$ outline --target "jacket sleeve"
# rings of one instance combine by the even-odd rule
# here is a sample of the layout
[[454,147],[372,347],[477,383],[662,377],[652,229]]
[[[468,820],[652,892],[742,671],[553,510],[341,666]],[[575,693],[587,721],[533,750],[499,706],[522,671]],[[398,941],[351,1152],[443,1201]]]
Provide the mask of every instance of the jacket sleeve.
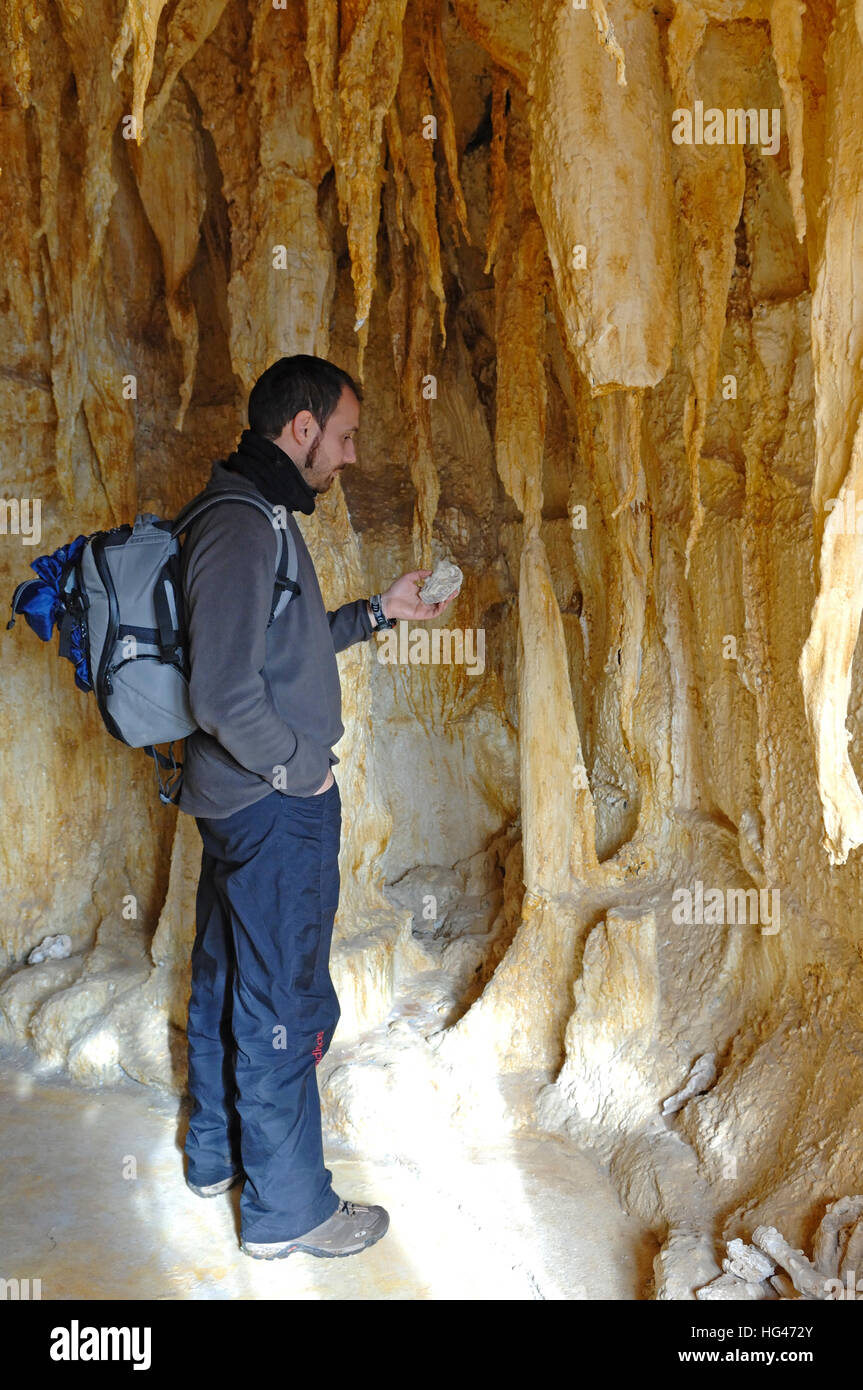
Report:
[[356,643],[368,639],[374,630],[366,608],[366,599],[361,599],[350,602],[327,614],[335,650],[339,652]]
[[200,728],[213,737],[237,762],[287,794],[312,796],[326,779],[330,764],[327,750],[293,731],[277,711],[263,673],[266,655],[266,636],[275,579],[277,534],[267,520],[243,504],[222,503],[199,522],[200,531],[186,542],[190,548],[184,575],[185,611],[189,644],[191,712]]

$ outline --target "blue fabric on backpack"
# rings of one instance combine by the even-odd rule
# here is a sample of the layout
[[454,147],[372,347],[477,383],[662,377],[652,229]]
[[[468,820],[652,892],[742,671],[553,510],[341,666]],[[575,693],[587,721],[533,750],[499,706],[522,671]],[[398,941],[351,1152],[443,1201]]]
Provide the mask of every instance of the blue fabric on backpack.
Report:
[[[50,641],[54,628],[63,620],[65,609],[59,586],[63,570],[67,564],[76,562],[89,537],[81,534],[71,542],[61,547],[51,554],[38,557],[29,566],[40,576],[39,580],[28,581],[15,605],[15,612],[22,614],[30,627],[44,641]],[[70,632],[70,659],[75,667],[75,682],[82,691],[90,691],[92,687],[86,643],[80,625],[76,625]]]

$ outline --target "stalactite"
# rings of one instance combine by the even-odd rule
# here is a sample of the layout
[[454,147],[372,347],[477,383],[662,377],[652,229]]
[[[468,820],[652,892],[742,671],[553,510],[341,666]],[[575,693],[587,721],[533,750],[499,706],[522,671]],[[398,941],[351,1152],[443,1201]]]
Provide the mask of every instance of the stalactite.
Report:
[[340,218],[346,226],[355,298],[355,330],[358,335],[358,372],[362,378],[369,315],[375,280],[376,245],[379,213],[381,142],[384,117],[394,98],[402,64],[402,27],[407,0],[366,0],[357,9],[349,34],[342,44],[338,72],[338,153],[335,166]]
[[[232,366],[245,391],[274,358],[292,352],[327,352],[329,308],[334,284],[333,249],[318,210],[318,188],[330,161],[314,124],[310,73],[303,54],[302,12],[296,5],[290,10],[260,9],[250,40],[244,32],[232,30],[230,45],[209,55],[207,66],[192,61],[184,72],[201,108],[203,121],[213,136],[231,221],[232,251],[228,300]],[[241,122],[224,102],[224,84],[241,81],[238,66],[248,60],[251,69]],[[260,304],[268,304],[268,313],[260,314]]]
[[[258,177],[248,171],[258,171],[260,142],[259,113],[251,95],[251,80],[247,73],[249,35],[245,26],[238,25],[235,14],[227,13],[218,44],[207,45],[206,56],[190,56],[182,73],[200,108],[202,125],[212,138],[221,178],[221,188],[230,220],[229,345],[233,370],[248,390],[258,374],[248,354],[249,336],[267,322],[257,315],[251,328],[246,319],[249,298],[244,286],[245,266],[254,264],[258,231],[253,204]],[[284,243],[281,234],[267,246],[263,242],[257,256],[257,274],[265,279],[268,267],[273,267],[274,244]],[[156,100],[145,109],[146,129],[154,127],[168,99],[163,97],[167,75]],[[225,104],[224,91],[235,90],[239,95],[236,104]],[[276,272],[274,268],[269,273],[287,278],[287,271]],[[194,54],[195,44],[189,44],[190,54]]]
[[[101,286],[101,262],[115,186],[110,164],[114,131],[123,108],[123,99],[104,67],[93,69],[92,54],[98,50],[99,35],[110,30],[111,5],[104,3],[80,12],[68,2],[57,7],[77,89],[77,116],[84,134],[83,196],[71,201],[71,214],[60,228],[57,219],[70,174],[60,155],[61,109],[67,69],[58,66],[56,33],[44,22],[33,41],[34,101],[38,117],[42,172],[41,193],[42,269],[52,346],[52,387],[57,414],[56,477],[68,506],[85,500],[93,516],[117,520],[132,503],[135,476],[131,467],[133,426],[121,397],[123,369],[104,330],[104,292]],[[77,420],[83,407],[92,442],[94,477],[85,481],[76,441]],[[110,461],[110,466],[101,471],[98,464]]]
[[388,229],[391,235],[393,225],[397,228],[399,239],[404,245],[408,245],[408,235],[405,218],[406,184],[405,153],[397,107],[393,105],[387,114],[385,123],[390,177],[384,187],[383,198],[391,190],[394,197],[394,215]]
[[646,514],[646,498],[641,460],[641,398],[638,392],[626,392],[602,399],[604,408],[614,413],[609,456],[624,461],[630,476],[620,500],[610,515],[619,527],[619,548],[624,576],[623,608],[621,618],[620,674],[621,684],[621,729],[628,751],[633,752],[633,706],[637,694],[646,609],[649,536],[649,519]]
[[387,301],[389,331],[392,347],[395,378],[400,384],[403,379],[408,336],[408,278],[406,262],[409,240],[404,218],[404,159],[396,110],[391,110],[387,119],[387,137],[389,156],[389,177],[384,187],[382,204],[388,241],[388,252],[391,286]]
[[531,50],[534,40],[535,17],[531,0],[454,0],[454,7],[459,21],[467,34],[488,53],[495,63],[523,83],[527,80]]
[[446,302],[443,284],[437,214],[435,142],[429,138],[425,123],[432,110],[432,96],[421,38],[422,24],[428,17],[419,3],[414,14],[409,0],[405,27],[403,63],[394,106],[389,113],[396,151],[394,166],[405,217],[413,229],[422,258],[422,275],[437,300],[442,350],[445,346],[445,322]]
[[858,235],[863,213],[863,127],[847,117],[863,100],[863,49],[856,32],[852,0],[841,0],[828,52],[827,146],[832,152],[827,185],[827,224],[812,298],[812,346],[815,377],[816,465],[812,490],[813,524],[817,559],[818,591],[800,663],[807,717],[814,749],[824,824],[824,846],[832,864],[844,863],[850,850],[863,843],[863,796],[848,757],[847,715],[853,658],[863,609],[863,550],[856,527],[847,526],[848,504],[853,518],[863,491],[863,327],[853,291],[863,280],[863,249]]
[[490,273],[495,261],[506,212],[507,190],[506,167],[506,150],[508,87],[506,76],[499,68],[495,68],[492,78],[492,99],[491,106],[492,136],[489,171],[491,188],[487,242],[487,250],[484,273]]
[[534,213],[521,209],[521,236],[510,236],[495,268],[497,311],[498,372],[496,430],[497,465],[501,480],[522,514],[526,534],[539,528],[542,502],[542,449],[544,436],[546,391],[543,358],[544,321],[536,306],[541,303],[545,265],[545,245],[541,227]]
[[79,122],[84,135],[83,202],[89,238],[86,270],[91,277],[100,260],[116,186],[111,169],[111,156],[114,133],[124,108],[124,95],[103,63],[93,64],[93,54],[99,51],[100,37],[113,29],[114,7],[113,0],[96,0],[85,8],[73,0],[57,0],[57,8],[75,82]]
[[164,114],[144,145],[129,150],[143,206],[160,247],[164,267],[168,313],[172,329],[183,353],[183,377],[176,428],[181,430],[193,387],[198,347],[198,321],[186,280],[197,256],[201,225],[207,198],[201,137],[185,84],[181,83],[174,90],[172,99],[163,110]]
[[708,19],[703,9],[697,8],[687,0],[678,0],[667,32],[667,62],[674,106],[676,108],[688,103],[692,66],[702,42],[707,25]]
[[322,136],[334,165],[338,157],[338,78],[339,56],[339,0],[306,0],[306,35],[305,56],[309,69],[316,112]]
[[615,64],[616,80],[619,86],[626,86],[625,63],[625,56],[616,38],[614,28],[609,19],[605,5],[602,0],[589,0],[590,11],[593,17],[599,42],[608,52]]
[[[781,530],[793,503],[775,495],[780,491],[767,463],[777,455],[788,416],[797,359],[805,350],[805,319],[794,312],[780,316],[771,306],[753,312],[751,304],[746,328],[751,335],[752,372],[748,390],[749,424],[744,437],[746,461],[746,493],[741,542],[741,586],[746,599],[745,652],[738,654],[738,670],[754,701],[757,724],[756,754],[759,778],[758,822],[755,835],[756,855],[749,858],[749,870],[760,888],[785,878],[788,832],[783,784],[784,774],[782,751],[788,729],[795,728],[805,737],[799,689],[789,660],[788,684],[781,697],[764,677],[775,662],[776,628],[789,636],[784,650],[799,650],[805,635],[805,613],[792,613],[784,603],[774,560],[775,546],[767,540],[773,530]],[[770,405],[777,398],[783,413],[777,420]]]
[[[310,350],[368,374],[359,464],[303,524],[328,608],[393,578],[410,553],[424,566],[445,549],[466,571],[451,630],[488,638],[482,673],[457,662],[378,669],[374,643],[342,654],[342,892],[332,963],[344,1010],[330,1069],[318,1072],[329,1122],[398,1147],[391,1119],[427,1087],[459,1126],[491,1106],[502,1124],[548,1122],[601,1148],[632,1205],[671,1233],[656,1270],[662,1296],[683,1206],[693,1228],[810,1210],[813,1196],[863,1178],[848,1141],[862,1132],[858,905],[863,874],[859,736],[861,572],[857,503],[863,492],[863,328],[860,315],[863,136],[853,118],[863,96],[863,0],[590,0],[583,8],[548,0],[286,0],[285,7],[237,0],[1,0],[0,321],[9,344],[0,371],[8,496],[44,501],[43,551],[85,529],[131,519],[137,501],[166,510],[196,489],[241,422],[245,390],[275,355]],[[0,713],[11,736],[0,958],[0,1032],[92,1084],[129,1076],[179,1089],[199,841],[192,823],[155,804],[149,766],[136,751],[114,747],[62,664],[36,658],[17,627]],[[693,103],[783,111],[780,157],[739,145],[678,146],[671,138],[671,111]],[[698,881],[781,892],[781,926],[676,921],[667,890]],[[689,1100],[671,1136],[657,1130],[659,1105],[709,1052],[724,1059],[714,1088]],[[28,965],[27,954],[48,932],[69,931],[74,958]],[[1,557],[9,593],[31,557],[10,532]],[[698,1175],[700,1202],[677,1207],[681,1153]],[[369,325],[381,247],[386,313]],[[181,434],[174,433],[177,339],[182,347]],[[143,385],[138,407],[120,397],[127,371]],[[718,1177],[718,1158],[741,1158],[737,1178]],[[466,885],[451,915],[433,898]],[[125,893],[140,901],[139,920],[120,917]],[[485,922],[483,892],[503,907]]]
[[[265,364],[288,352],[326,352],[335,275],[333,248],[318,209],[318,188],[329,166],[329,156],[315,129],[310,75],[303,54],[305,39],[301,6],[290,11],[258,10],[252,32],[251,72],[259,117],[258,175],[250,206],[252,240],[247,262],[233,271],[228,296],[232,322],[232,351],[237,362],[249,363],[252,381]],[[277,258],[276,247],[284,247],[285,267]],[[261,302],[269,304],[266,317],[258,312]],[[245,385],[246,372],[238,372]]]
[[29,105],[32,74],[30,59],[28,34],[35,34],[42,20],[38,0],[3,0],[0,10],[0,33],[3,39],[3,47],[9,58],[13,82],[25,108]]
[[771,38],[778,77],[783,96],[790,160],[789,191],[798,240],[802,241],[806,232],[806,212],[803,191],[803,171],[804,149],[803,143],[804,101],[799,66],[802,42],[802,16],[805,8],[802,0],[772,0],[770,11]]
[[633,709],[638,690],[646,612],[649,557],[649,520],[644,473],[641,460],[641,398],[638,392],[611,392],[592,399],[584,379],[575,371],[574,408],[584,460],[595,486],[608,543],[603,601],[605,605],[604,649],[598,655],[598,678],[603,693],[598,703],[608,711],[615,710],[613,727],[607,720],[602,727],[602,750],[594,768],[594,776],[603,773],[627,790],[629,801],[639,800],[637,764],[643,774],[646,764],[633,728]]
[[[745,164],[741,145],[675,145],[673,157],[676,195],[681,214],[677,227],[680,273],[681,355],[690,376],[684,415],[684,435],[692,514],[685,547],[685,574],[689,574],[693,548],[705,519],[700,492],[700,463],[708,403],[715,387],[727,297],[735,255],[735,234],[742,207],[745,184]],[[693,87],[713,91],[718,105],[729,90],[722,73],[723,48],[702,49],[693,65]]]
[[419,26],[427,72],[432,84],[441,128],[441,140],[459,227],[466,243],[471,244],[464,194],[460,181],[455,126],[445,47],[442,30],[440,0],[420,0],[424,7]]
[[386,186],[384,200],[392,281],[388,304],[395,372],[401,406],[409,425],[408,462],[416,496],[412,525],[412,539],[415,561],[420,568],[433,568],[432,537],[440,490],[440,485],[434,461],[431,432],[430,394],[426,382],[431,361],[432,323],[428,283],[423,271],[428,255],[421,242],[416,219],[411,219],[409,228],[404,225],[406,177],[398,116],[394,108],[387,116],[391,177]]
[[132,72],[133,84],[132,114],[135,124],[135,139],[139,144],[142,138],[144,115],[144,104],[153,68],[156,38],[160,17],[167,0],[127,0],[119,34],[112,50],[112,76],[115,82],[122,71],[129,48],[133,50]]
[[[20,105],[10,103],[3,108],[0,117],[0,176],[2,191],[3,217],[0,226],[0,260],[7,269],[7,290],[24,338],[29,346],[36,337],[36,321],[41,290],[38,252],[32,206],[30,164],[28,150],[28,123],[24,95],[19,91]],[[12,75],[0,58],[0,81]]]
[[150,125],[156,125],[169,99],[177,76],[192,59],[218,24],[229,0],[179,0],[168,21],[166,48],[160,85],[144,111],[143,137]]
[[432,340],[432,317],[428,294],[421,277],[415,275],[411,283],[417,287],[409,303],[409,319],[410,325],[404,375],[402,382],[402,396],[411,424],[411,473],[417,493],[412,529],[414,554],[421,568],[432,568],[432,533],[440,492],[440,484],[434,460],[431,431],[430,397],[426,385]]
[[586,785],[581,745],[573,710],[564,637],[544,545],[539,534],[542,504],[542,468],[546,394],[544,362],[544,296],[547,264],[542,230],[529,202],[526,141],[512,151],[512,170],[520,205],[496,269],[498,369],[496,438],[498,470],[502,481],[523,515],[524,541],[520,565],[519,600],[519,714],[525,885],[530,893],[550,895],[567,890],[594,858],[592,803]]
[[[654,16],[627,1],[620,11],[619,32],[628,56],[631,77],[627,88],[618,87],[611,64],[597,62],[584,27],[591,15],[547,0],[541,6],[531,72],[532,185],[535,203],[544,228],[563,315],[565,333],[592,388],[655,386],[667,370],[678,328],[673,247],[672,193],[669,142],[653,135],[666,123],[666,112],[657,95],[662,85],[660,50]],[[638,218],[620,218],[621,188],[639,212]]]
[[[564,632],[545,544],[541,536],[543,447],[546,409],[545,354],[545,296],[550,284],[542,227],[531,204],[529,143],[523,116],[510,122],[508,211],[495,268],[497,367],[496,453],[499,476],[523,515],[518,598],[519,624],[517,669],[523,865],[526,895],[516,936],[482,995],[442,1046],[443,1056],[453,1058],[459,1048],[488,1049],[505,1070],[523,1065],[553,1065],[560,1055],[562,1030],[570,1002],[555,989],[554,979],[567,973],[571,946],[571,913],[560,900],[597,868],[593,807],[573,705]],[[529,1041],[514,1022],[527,1008],[534,1020]]]

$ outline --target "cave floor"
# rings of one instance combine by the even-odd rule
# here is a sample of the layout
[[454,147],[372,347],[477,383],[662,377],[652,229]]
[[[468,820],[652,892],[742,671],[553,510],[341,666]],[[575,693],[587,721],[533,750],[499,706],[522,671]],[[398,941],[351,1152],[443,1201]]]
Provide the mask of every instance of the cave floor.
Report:
[[481,1150],[466,1142],[445,1172],[423,1173],[421,1152],[408,1161],[370,1162],[346,1152],[326,1150],[336,1192],[352,1200],[379,1202],[391,1212],[389,1234],[373,1248],[344,1260],[323,1260],[301,1254],[277,1262],[255,1262],[239,1251],[239,1189],[209,1201],[197,1198],[185,1187],[180,1137],[186,1127],[178,1098],[131,1081],[121,1088],[87,1089],[45,1071],[29,1053],[4,1051],[0,1060],[0,1278],[40,1279],[42,1300],[309,1299],[356,1300],[632,1300],[645,1296],[657,1244],[650,1234],[623,1212],[611,1184],[589,1156],[555,1137],[522,1135]]

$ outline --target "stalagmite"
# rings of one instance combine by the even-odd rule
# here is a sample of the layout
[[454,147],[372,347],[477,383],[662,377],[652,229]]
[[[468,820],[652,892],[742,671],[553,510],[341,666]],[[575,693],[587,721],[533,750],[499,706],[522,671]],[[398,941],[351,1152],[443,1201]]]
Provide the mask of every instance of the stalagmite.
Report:
[[526,139],[514,135],[511,168],[513,195],[512,210],[524,230],[518,242],[511,236],[496,265],[498,365],[497,426],[497,465],[501,480],[524,516],[524,544],[520,561],[519,616],[521,768],[525,855],[525,883],[529,892],[544,896],[565,891],[595,857],[592,810],[570,690],[562,625],[551,581],[545,547],[539,531],[542,503],[542,451],[546,419],[546,389],[541,350],[546,262],[541,228],[529,201]]

